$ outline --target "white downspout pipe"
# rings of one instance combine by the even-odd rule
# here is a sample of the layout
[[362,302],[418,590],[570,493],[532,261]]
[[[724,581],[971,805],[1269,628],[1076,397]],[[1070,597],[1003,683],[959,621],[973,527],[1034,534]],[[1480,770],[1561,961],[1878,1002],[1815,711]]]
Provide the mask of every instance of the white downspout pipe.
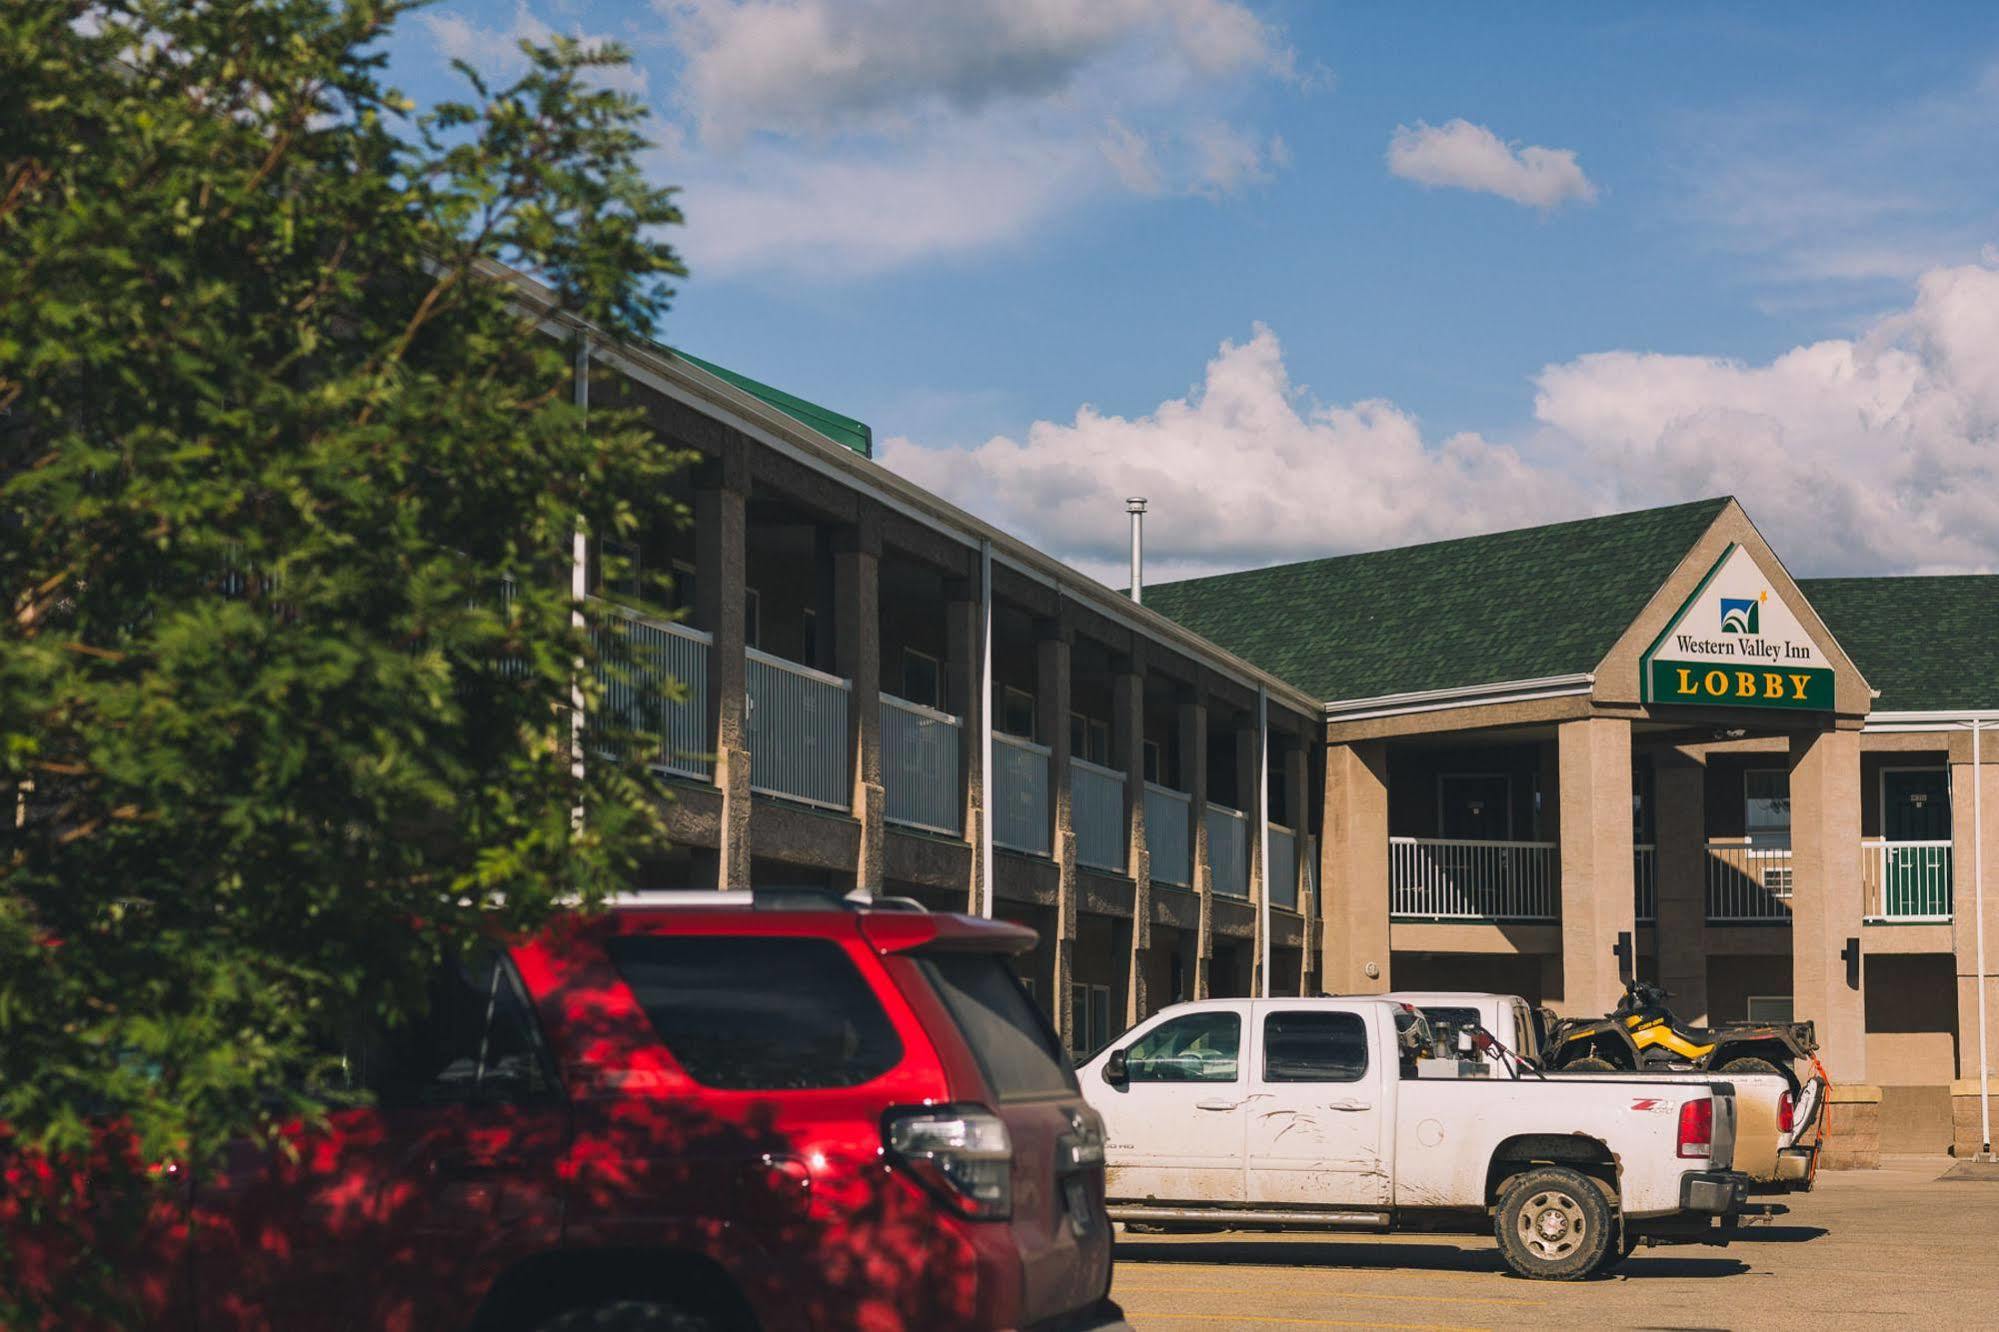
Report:
[[1985,913],[1983,893],[1982,800],[1982,719],[1974,718],[1972,725],[1974,896],[1977,982],[1975,989],[1978,1019],[1980,1108],[1981,1118],[1981,1160],[1993,1159],[1989,1085],[1991,1075],[1988,1058],[1985,930]]
[[980,542],[981,589],[980,600],[980,685],[981,697],[980,774],[980,900],[975,905],[979,914],[987,918],[994,916],[994,853],[992,819],[994,770],[993,685],[993,598],[992,551],[989,539]]
[[1259,816],[1259,861],[1261,880],[1258,909],[1259,914],[1261,997],[1267,999],[1272,996],[1271,956],[1272,952],[1270,909],[1272,882],[1270,860],[1268,692],[1260,685],[1258,692],[1258,734],[1259,792],[1257,805]]
[[1137,604],[1142,604],[1143,554],[1143,518],[1148,504],[1145,497],[1131,497],[1126,500],[1127,511],[1130,516],[1130,599]]

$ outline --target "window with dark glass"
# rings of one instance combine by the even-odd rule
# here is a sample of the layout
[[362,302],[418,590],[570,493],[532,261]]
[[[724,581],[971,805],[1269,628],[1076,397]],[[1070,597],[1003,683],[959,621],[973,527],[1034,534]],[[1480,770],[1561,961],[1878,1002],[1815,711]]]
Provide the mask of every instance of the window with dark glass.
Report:
[[1126,1051],[1127,1079],[1131,1082],[1236,1082],[1239,1076],[1240,1017],[1231,1011],[1191,1013],[1165,1021],[1135,1041]]
[[1263,1081],[1268,1082],[1356,1082],[1366,1074],[1368,1063],[1366,1023],[1357,1013],[1309,1011],[1272,1012],[1265,1019],[1263,1041]]
[[432,978],[423,1012],[354,1049],[352,1081],[375,1092],[384,1105],[443,1104],[470,1102],[529,1102],[555,1095],[558,1084],[520,979],[500,954],[487,950],[467,964],[449,963]]

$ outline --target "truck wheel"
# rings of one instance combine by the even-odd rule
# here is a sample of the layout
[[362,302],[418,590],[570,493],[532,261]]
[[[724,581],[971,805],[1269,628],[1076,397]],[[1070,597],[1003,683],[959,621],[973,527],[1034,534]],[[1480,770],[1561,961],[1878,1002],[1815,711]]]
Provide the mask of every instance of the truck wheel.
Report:
[[1525,1277],[1550,1280],[1574,1280],[1592,1275],[1618,1240],[1609,1202],[1595,1182],[1575,1170],[1551,1166],[1536,1168],[1509,1182],[1495,1214],[1495,1235],[1503,1257],[1514,1272]]
[[1588,1072],[1617,1071],[1615,1065],[1602,1058],[1594,1056],[1588,1056],[1570,1061],[1562,1066],[1559,1071],[1575,1071]]
[[541,1323],[535,1332],[720,1332],[723,1325],[707,1315],[648,1300],[619,1299],[564,1311]]
[[1771,1061],[1758,1057],[1741,1057],[1732,1059],[1723,1064],[1718,1071],[1724,1073],[1767,1074],[1783,1076],[1783,1072]]
[[1602,1257],[1589,1275],[1606,1275],[1614,1271],[1639,1248],[1637,1238],[1629,1233],[1621,1221],[1616,1224],[1616,1242],[1606,1246]]

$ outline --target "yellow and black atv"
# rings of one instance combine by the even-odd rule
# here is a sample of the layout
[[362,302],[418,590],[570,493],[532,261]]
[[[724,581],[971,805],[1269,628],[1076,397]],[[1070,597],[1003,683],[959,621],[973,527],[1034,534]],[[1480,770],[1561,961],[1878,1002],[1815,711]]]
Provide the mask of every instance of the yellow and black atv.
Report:
[[1550,1069],[1632,1071],[1663,1068],[1779,1074],[1788,1080],[1794,1098],[1801,1087],[1793,1062],[1810,1057],[1817,1048],[1814,1023],[1733,1024],[1712,1030],[1681,1025],[1665,1002],[1670,996],[1656,985],[1633,978],[1612,1015],[1601,1019],[1568,1019],[1556,1023],[1550,1035],[1545,1060]]

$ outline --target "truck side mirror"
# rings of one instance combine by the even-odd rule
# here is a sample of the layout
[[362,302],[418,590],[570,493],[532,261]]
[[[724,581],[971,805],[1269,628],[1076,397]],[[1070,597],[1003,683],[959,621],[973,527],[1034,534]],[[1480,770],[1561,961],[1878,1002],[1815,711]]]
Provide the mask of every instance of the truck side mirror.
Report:
[[1103,1081],[1116,1088],[1123,1089],[1128,1081],[1126,1052],[1122,1049],[1116,1049],[1111,1052],[1106,1059],[1102,1069]]

